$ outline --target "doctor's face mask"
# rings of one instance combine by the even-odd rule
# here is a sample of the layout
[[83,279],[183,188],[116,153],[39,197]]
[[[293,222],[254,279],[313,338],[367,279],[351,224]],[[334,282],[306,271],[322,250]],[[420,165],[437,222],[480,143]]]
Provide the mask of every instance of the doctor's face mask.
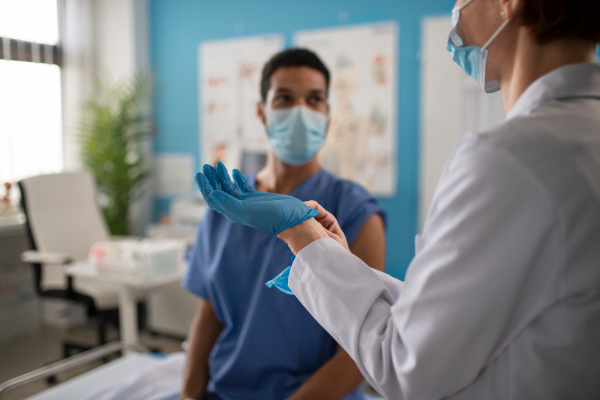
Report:
[[277,156],[287,164],[294,166],[299,166],[307,164],[312,159],[313,159],[325,143],[326,132],[328,125],[328,118],[326,114],[311,110],[303,106],[296,106],[290,108],[270,109],[268,116],[268,134],[269,140]]
[[504,21],[504,22],[484,45],[483,47],[475,46],[464,47],[463,41],[456,31],[461,11],[474,0],[468,0],[461,6],[455,7],[452,12],[452,23],[453,27],[449,35],[447,46],[447,50],[452,53],[453,60],[484,89],[486,93],[494,93],[501,89],[497,81],[486,81],[486,67],[488,55],[488,47],[506,26],[511,20],[514,15]]

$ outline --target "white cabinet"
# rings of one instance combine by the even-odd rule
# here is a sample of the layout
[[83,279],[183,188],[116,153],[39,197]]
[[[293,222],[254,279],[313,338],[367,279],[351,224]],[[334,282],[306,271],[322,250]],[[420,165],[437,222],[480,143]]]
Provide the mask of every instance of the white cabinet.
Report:
[[158,290],[148,297],[148,328],[154,332],[182,338],[186,338],[193,318],[199,305],[200,299],[184,290],[178,282],[166,286]]

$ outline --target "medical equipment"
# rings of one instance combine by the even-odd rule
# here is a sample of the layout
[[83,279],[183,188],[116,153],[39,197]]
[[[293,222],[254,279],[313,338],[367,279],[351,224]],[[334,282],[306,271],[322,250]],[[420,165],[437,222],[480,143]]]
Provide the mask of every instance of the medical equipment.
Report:
[[89,260],[99,270],[109,273],[130,275],[148,281],[164,276],[173,274],[183,269],[184,255],[186,244],[185,240],[150,240],[146,239],[140,241],[134,240],[112,241],[103,241],[94,243],[91,248]]
[[298,106],[290,108],[271,110],[269,114],[268,129],[268,134],[270,142],[275,152],[285,163],[295,166],[299,166],[304,165],[310,161],[325,144],[325,138],[328,125],[328,118],[325,114],[311,110],[303,106]]
[[275,193],[259,192],[249,185],[246,179],[238,170],[234,170],[234,178],[239,188],[238,190],[231,180],[225,167],[220,161],[217,165],[217,172],[211,165],[204,165],[203,173],[197,172],[196,177],[196,182],[207,204],[216,211],[222,214],[233,222],[252,227],[268,233],[276,234],[307,219],[317,215],[318,211],[312,209],[296,198]]

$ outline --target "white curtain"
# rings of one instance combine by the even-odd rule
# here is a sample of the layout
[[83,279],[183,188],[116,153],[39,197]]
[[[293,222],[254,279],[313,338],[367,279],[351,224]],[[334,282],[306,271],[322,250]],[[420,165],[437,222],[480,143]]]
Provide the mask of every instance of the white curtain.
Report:
[[[16,181],[29,176],[79,168],[78,146],[76,137],[81,102],[89,95],[94,72],[93,13],[93,0],[58,0],[58,10],[60,41],[63,57],[63,66],[19,61],[0,60],[0,183]],[[30,26],[28,30],[23,28],[6,34],[26,40],[38,40],[49,43],[50,29],[40,29]],[[18,19],[25,13],[19,8],[13,7],[12,19]],[[32,6],[26,10],[39,10]]]
[[64,169],[69,171],[81,169],[79,153],[79,145],[77,137],[82,103],[91,94],[96,70],[94,31],[94,0],[59,0],[59,12],[63,58],[62,74],[64,137],[63,144],[64,158]]
[[62,138],[60,68],[55,65],[16,61],[0,60],[0,183],[17,181],[22,178],[43,173],[59,172],[62,168]]

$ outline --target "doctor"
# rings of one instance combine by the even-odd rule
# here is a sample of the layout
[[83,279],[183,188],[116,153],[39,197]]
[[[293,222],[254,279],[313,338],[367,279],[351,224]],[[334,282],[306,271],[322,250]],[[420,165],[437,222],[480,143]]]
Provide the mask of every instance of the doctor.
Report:
[[[369,267],[348,251],[341,231],[328,211],[310,202],[310,208],[294,198],[253,191],[237,171],[233,175],[241,190],[227,192],[211,186],[201,173],[196,178],[207,202],[233,221],[278,234],[297,255],[289,276],[289,286],[301,303],[354,359],[369,382],[389,399],[600,399],[600,66],[593,63],[595,43],[600,42],[600,2],[579,0],[459,0],[455,6],[448,47],[453,57],[488,93],[501,89],[508,121],[491,131],[465,135],[451,154],[439,183],[422,235],[417,238],[417,250],[404,283]],[[231,187],[228,176],[220,176],[222,187]]]

